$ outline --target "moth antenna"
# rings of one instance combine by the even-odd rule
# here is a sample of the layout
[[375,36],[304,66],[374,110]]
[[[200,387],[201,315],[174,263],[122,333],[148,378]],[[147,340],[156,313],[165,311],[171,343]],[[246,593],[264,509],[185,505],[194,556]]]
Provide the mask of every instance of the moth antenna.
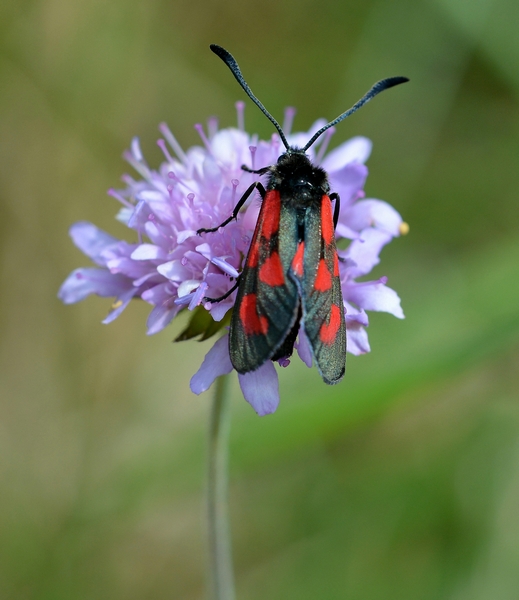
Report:
[[249,97],[259,108],[262,112],[273,124],[277,130],[283,143],[287,150],[289,150],[289,145],[281,127],[278,123],[254,94],[246,82],[234,57],[226,50],[222,47],[211,43],[210,48],[218,57],[222,59],[231,71],[235,78]]
[[409,79],[405,77],[392,77],[380,81],[374,84],[370,90],[356,103],[352,107],[324,126],[318,131],[313,136],[303,149],[305,152],[326,130],[345,119],[364,105],[381,92],[392,87],[409,81]]

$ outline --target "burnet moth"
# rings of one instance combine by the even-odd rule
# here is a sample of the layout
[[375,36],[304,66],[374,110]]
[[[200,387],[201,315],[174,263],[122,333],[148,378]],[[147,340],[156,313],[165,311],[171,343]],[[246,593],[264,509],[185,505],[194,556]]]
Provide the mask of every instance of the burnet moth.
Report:
[[331,193],[327,174],[320,166],[312,164],[306,152],[325,131],[346,118],[382,91],[407,81],[406,77],[393,77],[377,82],[356,104],[316,132],[303,148],[291,147],[278,123],[252,92],[245,80],[234,57],[222,47],[212,44],[210,49],[223,60],[246,93],[275,127],[286,149],[275,164],[255,170],[243,165],[244,171],[268,177],[266,188],[258,180],[248,188],[235,207],[231,216],[217,227],[198,230],[198,234],[214,232],[236,219],[241,208],[255,189],[263,200],[245,265],[235,285],[220,298],[203,298],[207,302],[217,302],[227,297],[238,287],[230,325],[229,344],[231,362],[238,373],[244,374],[256,370],[269,360],[281,360],[291,356],[301,323],[310,345],[314,361],[325,383],[336,384],[344,377],[346,357],[346,325],[334,231],[339,217],[340,199],[337,193]]

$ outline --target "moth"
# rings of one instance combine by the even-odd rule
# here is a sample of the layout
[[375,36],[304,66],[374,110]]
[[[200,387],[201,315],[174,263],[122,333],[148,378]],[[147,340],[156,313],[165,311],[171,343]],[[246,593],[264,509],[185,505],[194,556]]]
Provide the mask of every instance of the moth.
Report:
[[242,170],[267,178],[266,187],[258,180],[247,189],[236,205],[230,217],[217,227],[200,229],[197,234],[214,232],[236,219],[240,210],[255,189],[261,197],[262,204],[244,267],[233,287],[220,298],[205,298],[205,302],[219,302],[239,287],[230,323],[229,346],[231,362],[238,373],[248,373],[256,370],[269,360],[281,360],[291,356],[301,323],[309,343],[314,361],[325,384],[336,384],[344,377],[346,357],[346,326],[337,252],[334,233],[339,218],[340,196],[331,191],[327,173],[319,166],[312,163],[306,152],[324,132],[349,116],[382,91],[408,81],[406,77],[393,77],[379,81],[353,106],[317,131],[303,148],[291,147],[280,125],[255,96],[246,82],[234,57],[224,48],[214,44],[209,47],[228,67],[245,92],[276,128],[285,149],[275,164],[255,170],[243,165]]

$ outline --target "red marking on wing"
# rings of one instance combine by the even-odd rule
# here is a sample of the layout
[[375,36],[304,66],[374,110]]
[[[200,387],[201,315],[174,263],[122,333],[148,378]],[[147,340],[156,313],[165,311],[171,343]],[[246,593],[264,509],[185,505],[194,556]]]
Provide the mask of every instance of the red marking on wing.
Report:
[[264,315],[258,316],[256,302],[256,294],[248,294],[243,297],[239,310],[239,315],[242,326],[246,335],[262,334],[266,335],[268,328],[268,320]]
[[279,227],[281,201],[279,192],[271,190],[267,192],[263,201],[254,233],[251,243],[246,263],[248,267],[253,268],[258,265],[260,245],[260,238],[263,237],[268,242],[273,234],[278,231]]
[[333,274],[334,276],[338,276],[340,275],[339,266],[338,256],[336,250],[334,253],[334,270]]
[[327,195],[323,195],[322,198],[321,215],[322,231],[322,235],[326,244],[327,245],[331,243],[334,237],[333,217],[332,212],[331,201]]
[[303,272],[304,246],[304,242],[299,242],[297,250],[291,264],[291,268],[296,276],[301,277],[303,276]]
[[276,286],[283,285],[285,282],[282,263],[278,252],[273,252],[265,261],[259,269],[259,279],[264,283],[271,286]]
[[341,326],[341,309],[332,303],[331,308],[329,323],[323,323],[321,327],[319,332],[319,336],[322,342],[327,345],[331,346],[334,342],[336,338],[338,332]]
[[278,233],[279,228],[281,201],[279,191],[271,190],[266,193],[263,203],[260,215],[260,219],[263,218],[262,222],[259,225],[261,229],[260,233],[268,242],[274,233]]
[[332,277],[324,259],[320,259],[315,280],[314,285],[314,289],[320,292],[325,292],[331,289],[332,285]]
[[256,239],[255,235],[250,246],[249,253],[247,259],[247,263],[246,263],[248,267],[252,268],[256,267],[258,263],[259,253],[259,245]]

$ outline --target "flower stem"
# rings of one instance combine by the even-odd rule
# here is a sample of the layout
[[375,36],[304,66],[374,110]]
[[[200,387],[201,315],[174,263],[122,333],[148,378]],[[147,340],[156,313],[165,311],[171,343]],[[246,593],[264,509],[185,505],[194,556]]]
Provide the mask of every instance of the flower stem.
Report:
[[234,587],[230,532],[228,510],[228,445],[230,426],[230,400],[226,393],[228,376],[219,376],[216,381],[216,387],[211,411],[209,435],[208,503],[210,594],[210,600],[235,600]]

